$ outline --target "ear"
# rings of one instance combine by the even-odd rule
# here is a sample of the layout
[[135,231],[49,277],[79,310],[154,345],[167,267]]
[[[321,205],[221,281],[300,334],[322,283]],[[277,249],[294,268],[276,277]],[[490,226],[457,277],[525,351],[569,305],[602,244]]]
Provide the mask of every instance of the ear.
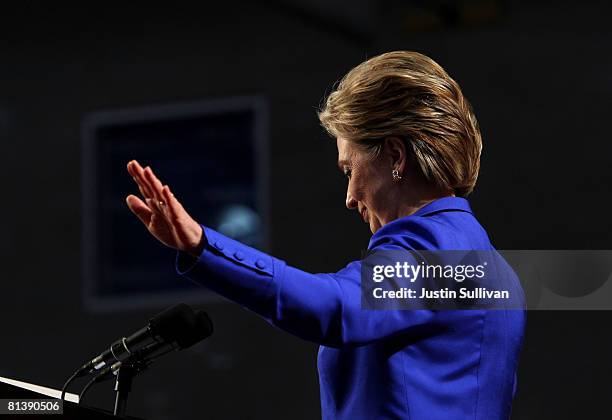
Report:
[[391,169],[397,169],[400,174],[403,174],[408,162],[407,163],[408,158],[406,146],[404,141],[399,137],[394,136],[385,138],[384,142],[384,146],[385,152],[389,161],[391,165]]

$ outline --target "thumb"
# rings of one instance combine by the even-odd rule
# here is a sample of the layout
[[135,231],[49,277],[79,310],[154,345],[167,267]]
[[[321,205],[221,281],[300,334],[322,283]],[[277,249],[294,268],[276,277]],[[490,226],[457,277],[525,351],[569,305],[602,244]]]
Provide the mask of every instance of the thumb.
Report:
[[142,200],[137,197],[133,195],[129,195],[126,199],[126,203],[129,208],[144,224],[148,226],[151,220],[152,212],[148,207]]

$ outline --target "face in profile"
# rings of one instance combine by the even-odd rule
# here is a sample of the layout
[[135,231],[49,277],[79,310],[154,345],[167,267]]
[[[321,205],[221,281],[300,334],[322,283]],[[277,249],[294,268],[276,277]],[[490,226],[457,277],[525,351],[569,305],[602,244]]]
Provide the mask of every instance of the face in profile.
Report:
[[391,172],[391,165],[382,158],[373,158],[364,150],[353,142],[338,138],[337,142],[338,154],[338,166],[347,178],[347,186],[346,205],[348,209],[356,209],[365,223],[369,224],[370,229],[373,234],[389,221],[390,210],[393,206],[391,202],[394,195]]

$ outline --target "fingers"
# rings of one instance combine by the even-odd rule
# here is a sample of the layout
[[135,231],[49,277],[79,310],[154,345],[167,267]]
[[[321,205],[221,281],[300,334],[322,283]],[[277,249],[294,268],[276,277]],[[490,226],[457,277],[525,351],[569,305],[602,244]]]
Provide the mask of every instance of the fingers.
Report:
[[164,186],[161,182],[155,175],[151,168],[147,166],[144,170],[137,161],[134,160],[128,163],[128,172],[132,175],[145,199],[147,208],[152,212],[151,217],[163,217],[167,219],[171,218],[177,222],[185,212],[182,206],[170,191],[169,186]]
[[137,184],[141,194],[142,194],[143,198],[154,198],[154,195],[150,188],[146,179],[144,176],[144,170],[137,161],[133,160],[128,163],[127,169],[133,179]]
[[152,212],[150,208],[141,200],[137,197],[133,195],[129,195],[126,199],[126,202],[131,211],[146,225],[148,226],[151,220]]
[[139,163],[135,160],[132,160],[128,162],[127,167],[128,172],[134,179],[136,176],[136,169],[140,167]]
[[152,227],[161,223],[163,224],[167,224],[167,218],[162,212],[158,205],[156,200],[150,199],[146,199],[147,206],[152,210],[150,222],[151,222]]
[[166,205],[164,201],[161,183],[154,174],[150,167],[147,167],[143,169],[137,161],[133,160],[128,165],[128,171],[133,177],[138,186],[141,193],[146,200],[148,199],[147,204],[150,208],[161,216],[165,216],[167,212]]
[[147,186],[151,189],[153,193],[155,198],[159,201],[163,201],[163,185],[155,175],[150,167],[146,167],[144,170],[144,177],[147,182]]
[[164,200],[167,205],[167,209],[169,213],[173,220],[178,221],[181,215],[185,213],[184,209],[179,201],[175,197],[170,190],[170,189],[166,184],[162,190]]
[[166,216],[164,212],[164,205],[160,204],[163,203],[157,200],[148,198],[145,200],[147,205],[151,210],[154,216],[165,218]]

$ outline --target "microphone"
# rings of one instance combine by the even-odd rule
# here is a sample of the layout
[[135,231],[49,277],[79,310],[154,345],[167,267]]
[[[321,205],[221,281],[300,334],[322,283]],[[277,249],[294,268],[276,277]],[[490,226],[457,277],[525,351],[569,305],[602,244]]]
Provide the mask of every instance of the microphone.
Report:
[[108,349],[79,368],[77,377],[84,376],[116,363],[122,362],[135,355],[146,356],[141,350],[151,346],[158,350],[179,350],[189,347],[211,335],[213,331],[212,322],[204,311],[195,312],[185,304],[179,304],[165,310],[157,315],[151,318],[146,326],[127,337],[123,337],[114,342]]
[[117,361],[111,365],[107,365],[96,372],[96,375],[84,386],[79,395],[79,403],[81,403],[86,393],[92,385],[114,378],[124,364],[129,364],[137,374],[145,370],[156,360],[160,357],[172,351],[185,349],[211,335],[213,329],[211,320],[203,310],[200,310],[195,313],[195,329],[188,334],[181,335],[181,344],[172,343],[168,343],[157,341],[142,347],[126,359],[122,361]]

